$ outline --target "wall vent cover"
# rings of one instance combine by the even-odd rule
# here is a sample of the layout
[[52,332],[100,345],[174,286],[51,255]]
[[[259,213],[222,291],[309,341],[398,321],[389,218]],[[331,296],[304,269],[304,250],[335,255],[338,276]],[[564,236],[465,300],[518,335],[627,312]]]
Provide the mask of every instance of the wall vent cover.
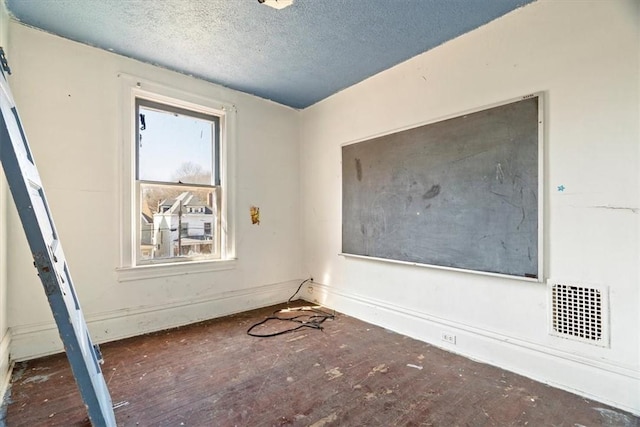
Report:
[[551,313],[550,326],[550,333],[557,336],[607,347],[609,343],[608,324],[609,324],[608,291],[607,287],[589,287],[558,283],[550,283],[549,288]]

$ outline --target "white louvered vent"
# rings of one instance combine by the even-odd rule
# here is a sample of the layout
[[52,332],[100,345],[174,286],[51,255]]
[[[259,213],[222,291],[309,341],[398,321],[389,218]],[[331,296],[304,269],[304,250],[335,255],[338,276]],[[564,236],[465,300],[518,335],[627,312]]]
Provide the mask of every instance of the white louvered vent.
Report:
[[608,289],[604,287],[588,287],[557,283],[550,283],[549,288],[551,313],[550,324],[551,334],[570,339],[589,343],[601,346],[609,346],[608,321]]

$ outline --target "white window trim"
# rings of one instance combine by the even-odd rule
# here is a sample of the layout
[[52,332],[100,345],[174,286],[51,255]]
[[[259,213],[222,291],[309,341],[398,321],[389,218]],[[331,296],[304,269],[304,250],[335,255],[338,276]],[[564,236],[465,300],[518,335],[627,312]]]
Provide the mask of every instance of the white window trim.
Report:
[[[230,269],[234,268],[236,263],[234,217],[235,219],[235,163],[236,131],[236,108],[233,104],[217,101],[172,87],[123,73],[118,73],[121,83],[120,105],[121,123],[120,163],[118,168],[119,184],[119,243],[120,251],[119,264],[116,269],[119,281],[126,281]],[[221,257],[217,259],[179,262],[175,263],[136,265],[136,221],[139,217],[135,176],[136,157],[135,150],[136,133],[134,120],[136,96],[196,111],[211,113],[212,109],[220,118],[220,131],[221,145],[220,150],[221,206],[220,218],[221,224]]]

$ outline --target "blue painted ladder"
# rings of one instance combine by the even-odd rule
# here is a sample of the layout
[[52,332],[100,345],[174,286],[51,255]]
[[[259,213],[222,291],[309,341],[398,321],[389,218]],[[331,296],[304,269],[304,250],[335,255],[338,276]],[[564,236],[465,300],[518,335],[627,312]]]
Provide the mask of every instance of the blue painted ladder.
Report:
[[37,270],[49,302],[75,378],[86,406],[91,423],[95,426],[115,426],[116,422],[108,389],[100,368],[102,358],[98,347],[92,343],[71,278],[69,270],[49,209],[39,174],[33,159],[4,71],[10,72],[0,47],[1,72],[0,83],[0,159],[32,253]]

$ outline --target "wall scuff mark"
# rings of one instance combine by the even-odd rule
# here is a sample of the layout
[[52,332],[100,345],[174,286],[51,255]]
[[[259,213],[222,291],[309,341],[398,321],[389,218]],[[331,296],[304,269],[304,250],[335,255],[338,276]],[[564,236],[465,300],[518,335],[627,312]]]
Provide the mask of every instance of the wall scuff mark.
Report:
[[618,210],[626,210],[630,211],[635,214],[637,214],[640,212],[640,208],[623,207],[613,206],[604,205],[601,205],[597,206],[593,206],[593,208],[603,209]]

